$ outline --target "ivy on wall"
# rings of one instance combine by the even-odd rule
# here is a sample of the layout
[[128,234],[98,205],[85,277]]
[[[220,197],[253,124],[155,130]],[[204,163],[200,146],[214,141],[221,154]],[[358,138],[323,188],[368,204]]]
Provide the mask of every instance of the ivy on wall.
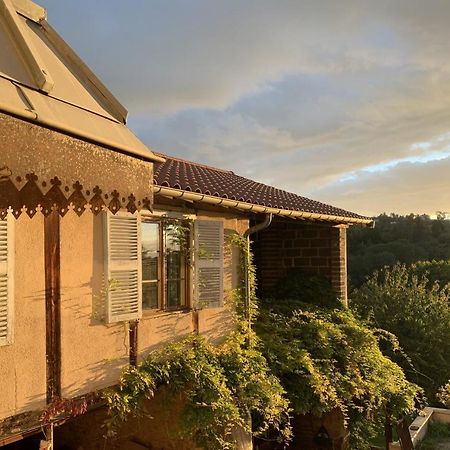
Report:
[[308,413],[320,415],[337,407],[344,413],[351,436],[351,448],[361,450],[368,448],[370,438],[383,428],[387,406],[393,418],[413,411],[421,389],[407,381],[401,368],[381,353],[379,341],[390,335],[371,329],[347,310],[316,305],[309,299],[308,303],[302,302],[301,293],[292,291],[289,298],[257,302],[255,295],[255,273],[246,238],[233,234],[228,243],[240,249],[242,271],[247,271],[249,290],[243,282],[234,292],[234,307],[235,327],[221,346],[213,346],[200,336],[190,336],[151,354],[137,367],[130,367],[123,374],[117,387],[107,392],[105,398],[109,406],[108,433],[113,436],[122,422],[130,417],[145,415],[145,402],[150,399],[164,386],[169,399],[183,400],[183,407],[178,419],[177,433],[192,440],[197,446],[207,449],[235,449],[232,435],[235,427],[250,431],[250,425],[254,435],[274,438],[286,444],[292,437],[289,415]]

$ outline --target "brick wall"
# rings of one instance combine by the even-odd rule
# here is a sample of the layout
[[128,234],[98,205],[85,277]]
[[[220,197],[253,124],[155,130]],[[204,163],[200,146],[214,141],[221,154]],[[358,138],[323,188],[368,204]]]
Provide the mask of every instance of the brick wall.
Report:
[[335,226],[326,224],[308,224],[290,221],[275,220],[267,229],[260,232],[256,235],[252,236],[255,261],[257,268],[258,284],[261,294],[269,291],[279,279],[292,269],[298,269],[307,273],[323,275],[330,280],[337,294],[343,301],[347,303],[347,277],[346,254],[346,227],[339,225]]

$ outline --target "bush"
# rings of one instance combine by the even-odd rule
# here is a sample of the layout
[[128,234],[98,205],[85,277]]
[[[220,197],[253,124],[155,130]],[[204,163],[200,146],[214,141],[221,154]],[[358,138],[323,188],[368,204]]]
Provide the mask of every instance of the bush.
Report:
[[439,401],[443,403],[447,408],[450,408],[450,379],[449,381],[445,386],[441,387],[438,393],[438,397]]
[[177,424],[177,429],[181,436],[189,438],[201,448],[222,450],[236,448],[230,434],[235,426],[248,430],[248,414],[254,417],[254,434],[259,435],[270,430],[277,433],[280,441],[290,439],[289,409],[284,391],[276,377],[271,374],[264,356],[254,347],[248,347],[242,334],[235,332],[230,335],[222,346],[215,347],[200,336],[190,336],[177,343],[173,343],[152,354],[137,367],[128,367],[120,379],[117,387],[108,391],[105,396],[109,408],[108,435],[114,435],[121,423],[131,417],[145,415],[145,401],[151,399],[160,388],[164,386],[169,394],[181,395],[184,400],[184,406]]
[[413,411],[415,406],[415,398],[419,391],[418,387],[407,382],[401,368],[382,354],[376,333],[359,321],[350,311],[340,310],[296,310],[277,312],[262,306],[255,328],[264,344],[264,354],[273,372],[280,380],[286,391],[294,412],[299,414],[310,413],[320,415],[337,407],[341,409],[346,417],[351,435],[352,448],[361,450],[369,447],[369,441],[384,423],[386,405],[390,405],[394,414],[398,415]]
[[351,296],[351,307],[355,309],[362,318],[370,321],[373,327],[382,328],[396,335],[400,345],[407,354],[409,359],[392,351],[385,346],[386,353],[397,361],[404,369],[409,380],[423,387],[430,400],[435,401],[438,388],[447,382],[450,377],[450,306],[449,302],[450,286],[441,286],[437,283],[430,284],[426,274],[417,274],[417,267],[408,267],[399,264],[376,273],[360,288],[354,291]]

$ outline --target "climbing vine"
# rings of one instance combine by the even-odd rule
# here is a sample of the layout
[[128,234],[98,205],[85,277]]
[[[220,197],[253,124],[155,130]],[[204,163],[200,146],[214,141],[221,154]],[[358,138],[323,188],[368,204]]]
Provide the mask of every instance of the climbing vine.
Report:
[[[319,416],[336,408],[340,409],[344,415],[349,434],[351,448],[360,450],[369,448],[371,438],[383,429],[388,407],[393,418],[413,412],[421,392],[417,386],[408,382],[401,368],[384,355],[380,349],[380,340],[389,339],[389,335],[378,330],[374,331],[359,320],[348,310],[315,307],[309,303],[302,304],[298,300],[293,302],[295,308],[288,310],[289,301],[280,301],[276,305],[269,301],[262,303],[256,329],[264,344],[264,353],[272,371],[280,380],[287,393],[294,414],[313,414]],[[394,347],[398,344],[394,341]]]
[[199,447],[207,449],[234,449],[232,431],[236,426],[251,432],[248,420],[249,414],[257,418],[257,427],[252,431],[259,435],[268,429],[277,430],[280,440],[288,440],[290,435],[288,403],[284,396],[284,391],[278,381],[271,373],[264,358],[258,350],[246,348],[242,334],[233,331],[222,346],[215,347],[200,336],[190,336],[177,343],[172,343],[160,350],[153,353],[138,367],[129,367],[120,378],[118,386],[105,394],[105,398],[109,406],[108,435],[114,435],[121,423],[131,416],[145,416],[145,403],[165,386],[168,400],[182,399],[184,405],[177,423],[177,431],[180,436],[193,440]]
[[[191,335],[178,342],[169,344],[163,348],[150,354],[139,366],[127,368],[122,375],[117,386],[105,393],[104,397],[109,407],[109,416],[107,422],[108,435],[113,436],[127,418],[146,415],[145,404],[163,390],[169,402],[182,400],[183,406],[177,421],[177,433],[182,437],[191,439],[198,446],[205,449],[234,449],[233,430],[239,428],[258,436],[268,433],[282,443],[291,439],[290,411],[284,390],[277,379],[271,372],[266,360],[260,351],[258,339],[248,340],[250,330],[243,306],[245,299],[245,286],[242,282],[233,293],[235,326],[222,345],[214,346],[201,336]],[[234,235],[229,242],[230,246],[236,245],[242,249],[245,240]],[[250,283],[254,282],[254,270],[250,268]],[[243,254],[242,258],[250,256]],[[254,296],[254,286],[251,291]]]
[[[105,398],[109,406],[108,433],[112,436],[128,417],[146,415],[145,404],[163,389],[169,401],[182,401],[183,406],[177,420],[177,431],[180,436],[191,439],[198,447],[215,450],[236,448],[232,432],[237,428],[252,431],[254,435],[286,442],[292,438],[290,415],[310,413],[317,415],[339,408],[344,415],[350,434],[351,448],[361,450],[369,447],[369,438],[383,428],[387,406],[393,417],[413,411],[421,389],[407,381],[401,368],[385,356],[380,349],[380,341],[390,341],[395,351],[399,344],[382,330],[372,330],[349,311],[302,301],[300,293],[294,291],[291,298],[257,301],[255,271],[246,238],[233,234],[228,240],[229,248],[240,249],[241,282],[232,294],[235,326],[222,345],[214,346],[200,336],[193,335],[150,354],[138,367],[130,367],[123,374],[117,387],[107,392]],[[302,287],[308,280],[301,280]],[[248,285],[243,281],[247,275]]]

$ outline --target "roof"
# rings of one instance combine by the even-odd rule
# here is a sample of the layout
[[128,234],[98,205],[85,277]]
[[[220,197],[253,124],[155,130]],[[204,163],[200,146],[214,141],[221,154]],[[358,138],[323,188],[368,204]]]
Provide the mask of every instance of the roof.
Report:
[[292,193],[237,175],[233,172],[161,154],[157,154],[165,159],[165,163],[154,163],[154,184],[162,189],[156,189],[155,194],[172,194],[176,197],[176,190],[185,193],[184,198],[201,200],[210,199],[209,203],[217,203],[213,199],[224,199],[219,203],[225,206],[234,206],[241,209],[259,212],[270,212],[284,216],[299,217],[344,223],[356,223],[371,224],[373,219]]
[[0,111],[11,114],[56,130],[85,139],[146,160],[158,159],[126,126],[127,111],[74,52],[51,27],[48,23],[46,10],[29,0],[0,0]]

